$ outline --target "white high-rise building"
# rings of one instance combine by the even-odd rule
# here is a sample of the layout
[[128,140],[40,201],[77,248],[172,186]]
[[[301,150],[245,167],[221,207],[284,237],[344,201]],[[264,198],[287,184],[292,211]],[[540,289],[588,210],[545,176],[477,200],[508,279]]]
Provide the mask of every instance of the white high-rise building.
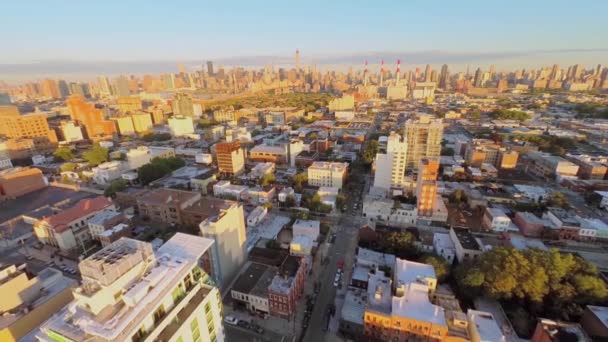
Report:
[[384,136],[379,139],[380,150],[377,154],[375,164],[374,187],[387,190],[393,187],[402,187],[404,184],[404,176],[406,164],[406,158],[408,151],[408,145],[398,133],[392,132],[388,137]]
[[194,127],[192,117],[188,116],[174,116],[168,119],[168,124],[172,135],[177,137],[182,136],[186,136],[194,133]]
[[63,137],[63,141],[70,142],[80,141],[84,139],[83,138],[82,130],[80,126],[75,125],[73,121],[65,121],[60,124],[60,129]]
[[210,205],[212,209],[220,211],[218,215],[211,216],[205,219],[198,225],[202,236],[212,239],[216,242],[211,249],[211,253],[213,264],[213,275],[217,284],[223,289],[236,276],[239,270],[245,262],[247,257],[245,220],[243,206],[238,202],[218,200],[214,204]]
[[39,341],[100,341],[224,341],[222,318],[222,307],[219,290],[213,285],[210,277],[201,267],[213,243],[210,239],[181,233],[177,233],[154,253],[150,243],[127,238],[120,239],[81,262],[79,267],[83,280],[82,285],[73,291],[74,300],[42,325],[37,337]]

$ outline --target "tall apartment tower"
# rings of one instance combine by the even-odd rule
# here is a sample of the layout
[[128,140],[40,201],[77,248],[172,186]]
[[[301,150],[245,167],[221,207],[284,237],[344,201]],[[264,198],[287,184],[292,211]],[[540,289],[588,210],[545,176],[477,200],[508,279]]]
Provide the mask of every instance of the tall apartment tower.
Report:
[[427,64],[425,68],[425,82],[430,82],[432,81],[431,76],[431,68],[430,64]]
[[380,138],[381,147],[379,153],[376,154],[374,181],[374,187],[388,190],[394,187],[400,187],[404,185],[404,177],[406,162],[406,158],[408,150],[408,144],[398,133],[393,132],[387,137],[385,136]]
[[406,169],[411,170],[418,168],[419,160],[424,157],[439,157],[441,152],[441,143],[443,135],[443,123],[442,119],[435,119],[429,115],[421,115],[416,119],[410,119],[406,121],[404,129],[404,134],[407,145]]
[[239,270],[246,261],[247,256],[246,235],[245,221],[243,207],[239,202],[229,201],[223,201],[214,205],[213,210],[219,210],[219,214],[205,218],[199,225],[201,235],[216,242],[211,249],[211,257],[214,281],[223,289],[227,287],[238,273]]
[[295,56],[295,66],[296,72],[299,72],[300,70],[300,54],[299,49],[296,49]]
[[181,233],[177,233],[155,252],[150,243],[127,238],[121,238],[78,264],[82,277],[82,285],[73,291],[74,300],[41,325],[36,337],[40,341],[216,341],[221,342],[225,341],[223,325],[221,297],[211,278],[204,270],[204,265],[208,263],[209,252],[215,242],[210,239]]
[[439,165],[439,160],[435,157],[425,157],[420,160],[418,171],[418,175],[416,192],[418,215],[421,216],[432,216],[436,197],[437,195],[437,181]]
[[194,110],[193,101],[192,97],[188,94],[182,93],[176,93],[173,99],[172,107],[174,115],[190,116],[194,116]]
[[223,142],[216,144],[216,155],[218,167],[219,172],[224,174],[237,175],[244,171],[245,163],[245,158],[243,149],[241,147],[240,142],[236,141],[232,142]]
[[207,68],[208,76],[212,76],[216,75],[214,73],[213,62],[211,61],[207,61],[206,64],[207,64]]

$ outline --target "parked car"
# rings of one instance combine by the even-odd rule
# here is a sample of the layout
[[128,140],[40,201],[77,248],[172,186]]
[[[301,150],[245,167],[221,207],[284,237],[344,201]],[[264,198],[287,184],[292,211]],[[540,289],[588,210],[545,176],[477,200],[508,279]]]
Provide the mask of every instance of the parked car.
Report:
[[244,320],[239,320],[237,323],[238,326],[243,328],[248,329],[250,328],[250,326],[249,322],[248,322]]
[[224,318],[224,322],[227,324],[235,326],[238,325],[239,321],[238,319],[232,316],[227,316]]

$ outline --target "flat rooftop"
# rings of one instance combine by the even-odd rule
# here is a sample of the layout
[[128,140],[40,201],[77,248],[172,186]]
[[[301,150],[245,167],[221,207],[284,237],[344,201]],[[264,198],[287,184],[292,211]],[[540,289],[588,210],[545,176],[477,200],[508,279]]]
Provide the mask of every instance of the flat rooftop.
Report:
[[68,201],[74,203],[84,198],[93,197],[96,195],[87,192],[75,191],[67,189],[50,186],[46,187],[46,188],[38,190],[15,199],[6,201],[0,204],[0,222],[2,222],[33,211],[46,205],[52,206],[64,201]]
[[398,282],[395,286],[405,285],[413,283],[418,283],[422,282],[426,284],[425,278],[436,279],[436,274],[434,269],[432,265],[410,261],[397,258],[396,261],[394,272],[395,281]]
[[[274,267],[254,262],[250,262],[248,266],[246,266],[245,270],[240,274],[234,283],[231,290],[242,293],[247,294],[251,293],[267,270],[271,269]],[[274,277],[274,273],[271,278]],[[276,267],[275,270],[276,273]]]
[[455,228],[451,228],[453,229],[458,240],[464,249],[473,250],[481,250],[481,247],[473,235],[474,234],[471,234],[469,230],[465,229]]
[[370,275],[368,283],[367,296],[367,301],[366,310],[370,310],[387,314],[387,315],[391,313],[392,305],[391,280],[382,273],[377,273],[373,275]]
[[[428,288],[426,285],[415,283],[409,283],[403,297],[392,297],[392,316],[405,317],[425,322],[430,322],[434,325],[438,325],[446,327],[448,326],[445,318],[445,312],[443,308],[431,303],[428,296]],[[483,341],[497,341],[495,340],[489,339]]]

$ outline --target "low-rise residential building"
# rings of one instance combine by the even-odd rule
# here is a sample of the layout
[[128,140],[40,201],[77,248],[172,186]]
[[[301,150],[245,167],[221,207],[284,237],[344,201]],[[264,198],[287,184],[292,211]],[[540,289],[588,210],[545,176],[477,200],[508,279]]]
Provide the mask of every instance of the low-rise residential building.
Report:
[[571,213],[561,208],[551,207],[543,214],[543,218],[551,222],[551,229],[557,230],[560,239],[568,239],[570,240],[578,238],[581,227],[580,221]]
[[258,205],[259,204],[263,204],[272,202],[276,195],[276,188],[273,186],[267,186],[263,187],[259,186],[257,187],[249,188],[244,195],[245,199],[249,201],[250,203]]
[[456,248],[448,233],[433,233],[433,245],[435,253],[440,256],[444,258],[450,265],[454,261],[456,253]]
[[267,174],[272,174],[275,170],[275,164],[271,162],[262,162],[264,163],[259,163],[254,166],[251,171],[250,176],[250,177],[259,179],[266,175]]
[[303,294],[306,275],[310,266],[309,259],[304,257],[288,256],[279,268],[279,273],[273,278],[271,283],[268,288],[268,298],[270,313],[271,315],[287,319],[294,319],[298,300]]
[[308,178],[308,184],[313,186],[324,187],[334,187],[340,189],[342,188],[344,179],[346,178],[348,165],[347,163],[325,162],[314,162],[307,168]]
[[181,137],[190,135],[194,133],[194,126],[193,121],[191,116],[181,116],[177,115],[172,117],[168,119],[168,125],[172,136],[177,137]]
[[260,313],[267,314],[270,312],[268,296],[268,288],[279,270],[275,267],[255,262],[248,262],[241,273],[237,278],[231,288],[231,298],[236,302],[242,305],[252,313],[256,314]]
[[212,240],[197,236],[177,233],[155,252],[150,243],[126,238],[122,238],[80,262],[79,267],[83,279],[82,285],[73,291],[74,300],[41,326],[40,331],[36,337],[42,342],[60,341],[198,341],[224,341],[221,298],[218,289],[211,284],[209,275],[204,269],[205,261],[213,244]]
[[320,221],[314,220],[307,220],[297,219],[292,226],[293,236],[305,236],[309,237],[312,241],[316,241],[320,234]]
[[469,309],[467,312],[467,317],[469,322],[468,326],[469,334],[471,338],[471,341],[478,342],[492,341],[501,342],[507,342],[506,337],[503,335],[501,327],[491,313]]
[[470,232],[469,230],[460,228],[450,228],[450,236],[454,244],[456,252],[456,257],[459,262],[462,262],[468,260],[475,259],[483,253],[483,248],[481,242],[476,239]]
[[482,227],[487,230],[490,230],[496,232],[503,232],[509,230],[511,225],[511,220],[505,213],[502,209],[498,208],[491,208],[487,207],[485,211],[482,220]]
[[98,213],[94,216],[88,221],[88,225],[91,235],[94,239],[98,239],[100,235],[109,229],[121,223],[125,223],[129,220],[127,216],[121,212],[112,210],[105,210]]
[[284,164],[288,162],[288,155],[287,150],[285,146],[273,146],[261,144],[254,147],[249,151],[249,159],[253,162],[272,162],[276,164]]
[[230,183],[230,181],[224,180],[220,181],[213,185],[213,194],[215,197],[226,198],[236,200],[240,200],[244,198],[246,193],[249,188],[244,185],[234,185]]
[[102,196],[92,198],[82,199],[73,206],[67,209],[50,216],[45,217],[34,224],[34,231],[37,238],[42,243],[56,247],[63,251],[81,250],[85,248],[85,244],[92,239],[88,225],[88,221],[100,212],[108,210],[117,210],[112,201]]
[[73,297],[71,291],[77,285],[76,281],[63,275],[61,271],[49,267],[44,269],[33,277],[26,270],[26,264],[20,265],[4,265],[0,270],[0,290],[2,297],[0,308],[1,315],[0,320],[0,340],[8,342],[19,341],[71,301]]
[[551,224],[548,220],[542,219],[532,213],[528,212],[516,212],[513,218],[513,222],[519,229],[522,234],[527,237],[540,237],[546,227],[550,226]]
[[579,166],[561,157],[552,155],[548,153],[538,152],[534,151],[527,154],[531,161],[529,164],[529,170],[535,174],[541,176],[566,176],[575,177],[579,171]]
[[171,224],[180,224],[184,222],[182,217],[183,210],[201,199],[201,194],[196,192],[159,188],[143,194],[136,199],[139,214],[143,217],[149,218],[151,221],[163,222]]
[[248,215],[247,220],[247,225],[248,227],[252,227],[260,223],[267,214],[268,210],[266,207],[260,206],[258,206]]
[[170,147],[144,146],[139,146],[134,149],[130,149],[126,154],[127,161],[129,170],[133,170],[137,169],[146,164],[150,163],[151,160],[155,158],[167,158],[174,157],[176,154],[174,148]]
[[123,161],[115,160],[113,161],[105,162],[92,169],[92,177],[94,182],[100,185],[105,185],[109,184],[113,180],[121,178],[123,173],[128,172],[128,164]]

